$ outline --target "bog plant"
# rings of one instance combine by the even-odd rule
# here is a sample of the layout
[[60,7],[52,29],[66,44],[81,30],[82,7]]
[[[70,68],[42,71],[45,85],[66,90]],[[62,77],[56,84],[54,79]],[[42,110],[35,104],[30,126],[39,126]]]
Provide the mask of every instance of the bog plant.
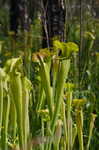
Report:
[[[9,60],[8,60],[3,69],[0,70],[1,74],[0,81],[0,88],[1,92],[0,99],[1,106],[0,113],[0,121],[1,129],[0,136],[1,134],[0,143],[1,149],[8,149],[8,140],[9,130],[12,132],[11,133],[11,137],[14,141],[16,138],[17,131],[18,133],[18,139],[19,147],[23,149],[26,149],[29,136],[29,120],[28,109],[30,96],[30,92],[32,88],[31,82],[27,79],[21,71],[22,71],[22,59],[20,58],[13,58]],[[9,128],[9,124],[10,126],[10,130]],[[18,131],[17,130],[18,128]]]
[[[71,58],[73,53],[77,53],[79,49],[75,43],[71,42],[64,43],[57,40],[53,42],[53,46],[51,52],[47,49],[42,49],[32,55],[32,62],[36,65],[35,69],[36,69],[39,82],[32,84],[30,80],[25,76],[24,69],[23,61],[21,57],[16,58],[12,58],[7,61],[3,68],[0,68],[0,148],[6,150],[11,149],[15,150],[16,148],[22,150],[37,150],[35,149],[44,150],[61,150],[59,149],[66,150],[74,150],[76,146],[76,141],[79,140],[79,149],[82,150],[89,149],[95,119],[95,115],[93,114],[90,122],[89,129],[89,133],[87,145],[88,146],[84,145],[84,134],[83,129],[84,119],[84,106],[87,102],[87,100],[78,98],[74,98],[74,92],[75,84],[67,82],[71,64]],[[39,130],[41,132],[36,136],[36,135]]]

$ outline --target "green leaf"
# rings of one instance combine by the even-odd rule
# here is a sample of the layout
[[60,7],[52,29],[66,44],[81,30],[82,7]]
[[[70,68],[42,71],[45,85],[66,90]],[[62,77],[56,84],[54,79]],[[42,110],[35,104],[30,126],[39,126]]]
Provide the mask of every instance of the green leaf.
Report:
[[65,57],[70,57],[73,52],[78,52],[79,48],[78,45],[72,42],[66,42],[68,43],[57,41],[59,40],[57,40],[53,42],[53,48],[56,50],[61,50],[62,52],[62,56]]
[[88,32],[86,31],[84,35],[85,38],[89,38],[90,39],[95,40],[95,37],[92,32]]

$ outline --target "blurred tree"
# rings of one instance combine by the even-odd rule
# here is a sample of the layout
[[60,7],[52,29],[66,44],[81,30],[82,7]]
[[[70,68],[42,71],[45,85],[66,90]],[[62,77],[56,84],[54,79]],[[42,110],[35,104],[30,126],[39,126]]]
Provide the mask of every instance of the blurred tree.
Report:
[[92,0],[92,7],[94,10],[96,19],[97,18],[99,18],[99,0]]
[[19,13],[20,15],[19,10],[19,0],[10,0],[10,30],[13,31],[17,32],[18,27],[19,23],[19,20],[18,22],[19,18]]
[[43,47],[50,47],[52,42],[52,38],[54,37],[58,37],[59,39],[63,41],[64,39],[64,31],[65,17],[65,13],[64,0],[43,0],[41,3],[42,11],[42,15],[43,31]]
[[30,22],[28,12],[28,1],[26,0],[10,0],[10,30],[16,32],[17,32],[19,25],[21,29],[24,30],[28,30],[29,28],[29,24]]
[[29,10],[29,18],[31,19],[31,23],[33,23],[34,19],[36,19],[38,12],[40,12],[40,1],[42,0],[35,1],[37,0],[29,0],[28,2],[29,8],[28,12]]

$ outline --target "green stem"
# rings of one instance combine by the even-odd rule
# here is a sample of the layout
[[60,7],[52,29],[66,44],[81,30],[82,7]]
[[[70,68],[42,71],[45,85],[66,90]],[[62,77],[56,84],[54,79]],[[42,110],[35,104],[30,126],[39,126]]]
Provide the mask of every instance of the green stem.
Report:
[[77,126],[75,125],[72,132],[73,132],[72,139],[72,150],[73,148],[77,134]]
[[62,105],[62,109],[63,121],[64,133],[65,140],[65,144],[64,147],[65,145],[65,150],[66,150],[67,142],[67,123],[65,111],[65,103],[63,101]]
[[59,150],[59,146],[62,132],[62,121],[60,120],[59,119],[56,127],[55,136],[53,143],[54,141],[54,150]]
[[67,141],[68,147],[67,145],[68,148],[66,149],[71,150],[72,148],[72,122],[71,111],[72,107],[71,109],[72,99],[72,92],[69,91],[68,93],[67,102],[67,134],[68,138],[67,139],[68,143]]
[[[44,123],[43,118],[41,118],[41,122],[42,128],[41,130],[42,134],[42,138],[44,138]],[[42,143],[41,148],[41,150],[44,150],[44,143]]]
[[1,145],[2,149],[7,150],[8,148],[8,140],[7,142],[8,128],[9,119],[10,105],[10,98],[8,94],[7,96],[4,100],[4,101],[3,105],[4,103],[3,108],[3,121],[2,125],[3,123],[3,128],[1,134],[1,143],[2,147]]
[[94,124],[96,117],[96,115],[95,114],[91,114],[91,118],[89,130],[89,133],[87,146],[87,150],[89,150],[91,140],[92,136],[93,128],[94,128]]
[[[0,75],[0,136],[1,134],[2,125],[2,121],[3,109],[3,82],[1,77]],[[1,75],[1,71],[0,74]]]
[[53,107],[52,96],[50,82],[49,69],[47,65],[47,63],[46,65],[40,57],[39,58],[41,66],[40,71],[42,81],[43,87],[44,85],[45,92],[47,96],[47,100],[50,114],[51,119],[52,117],[53,111]]
[[80,150],[84,150],[83,136],[83,121],[82,114],[82,110],[77,110],[76,120],[77,128],[78,136],[79,142]]
[[51,123],[51,127],[52,135],[54,133],[56,122],[58,118],[59,110],[60,112],[60,107],[62,103],[62,98],[64,90],[64,86],[66,79],[67,78],[70,66],[70,60],[62,60],[64,61],[60,62],[59,71],[57,78],[56,86],[55,99],[56,104],[54,110],[55,110],[53,116]]
[[22,150],[24,149],[24,139],[23,130],[23,126],[22,111],[22,86],[20,74],[16,74],[18,75],[12,73],[10,76],[10,82],[11,90],[13,98],[13,102],[14,102],[16,108],[17,118],[18,131],[19,139],[19,143],[21,149],[22,147]]
[[22,94],[23,92],[22,99],[22,113],[23,117],[22,115],[23,121],[23,127],[24,141],[25,147],[23,148],[27,149],[27,144],[29,136],[29,116],[28,112],[29,102],[29,90],[27,86],[27,82],[26,84],[27,81],[25,77],[23,77],[22,80]]
[[43,83],[41,82],[39,93],[38,100],[37,108],[36,108],[38,112],[40,109],[41,109],[44,102],[45,95],[44,90]]
[[10,96],[11,101],[10,112],[10,120],[11,124],[9,128],[10,128],[11,138],[12,136],[13,142],[15,142],[16,136],[16,130],[17,126],[16,119],[17,118],[15,105],[14,104],[11,98],[13,97],[10,95],[11,97]]

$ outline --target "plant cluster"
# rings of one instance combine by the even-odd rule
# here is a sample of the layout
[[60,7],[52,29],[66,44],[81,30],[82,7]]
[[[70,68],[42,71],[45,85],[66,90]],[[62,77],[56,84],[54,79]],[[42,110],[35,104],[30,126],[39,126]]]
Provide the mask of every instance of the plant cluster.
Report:
[[36,77],[34,76],[34,81],[32,85],[31,81],[26,77],[24,70],[23,61],[22,57],[8,59],[3,68],[0,68],[0,148],[5,150],[13,148],[13,150],[18,148],[24,150],[30,150],[34,149],[45,150],[57,150],[61,149],[62,150],[67,149],[69,150],[76,149],[77,144],[79,141],[79,149],[82,150],[86,149],[89,150],[92,134],[94,123],[96,116],[94,113],[90,114],[90,119],[88,135],[86,144],[85,146],[84,129],[84,111],[85,107],[88,103],[86,98],[79,98],[75,94],[75,88],[76,90],[75,84],[68,82],[69,77],[69,73],[71,69],[71,60],[74,54],[78,52],[79,49],[76,43],[70,42],[65,43],[55,40],[52,47],[50,52],[48,49],[42,49],[37,52],[33,53],[32,57],[32,61],[34,65],[34,74],[37,72]]

